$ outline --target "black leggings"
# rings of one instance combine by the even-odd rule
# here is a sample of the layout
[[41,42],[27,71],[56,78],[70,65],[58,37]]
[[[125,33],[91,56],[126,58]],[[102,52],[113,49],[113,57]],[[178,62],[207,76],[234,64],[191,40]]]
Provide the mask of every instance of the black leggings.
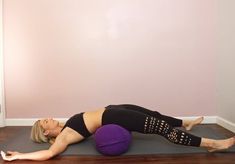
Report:
[[201,138],[180,130],[173,127],[178,127],[182,126],[182,120],[167,116],[163,115],[158,112],[149,110],[139,106],[127,104],[122,104],[124,105],[111,105],[107,106],[105,112],[103,113],[102,122],[103,125],[110,124],[116,124],[121,126],[125,128],[130,131],[134,131],[147,134],[156,134],[160,135],[164,137],[171,142],[182,145],[193,146],[200,146],[201,140]]

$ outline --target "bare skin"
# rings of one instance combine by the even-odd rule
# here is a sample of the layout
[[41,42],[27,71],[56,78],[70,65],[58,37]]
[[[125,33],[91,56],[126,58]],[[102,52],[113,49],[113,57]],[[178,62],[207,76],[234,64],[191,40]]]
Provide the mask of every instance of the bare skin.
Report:
[[182,125],[186,130],[190,130],[196,125],[201,124],[201,123],[204,119],[204,117],[200,117],[194,120],[183,120],[183,125]]
[[[44,136],[56,137],[55,141],[48,150],[44,150],[28,153],[21,153],[13,151],[8,151],[6,156],[5,152],[1,152],[2,158],[7,161],[17,160],[20,159],[35,160],[40,161],[47,160],[59,154],[65,150],[70,144],[77,143],[85,138],[77,132],[67,126],[61,133],[61,129],[63,128],[63,124],[59,123],[59,121],[54,120],[50,118],[40,120],[40,124],[44,130]],[[230,138],[221,140],[217,140],[205,138],[202,138],[200,146],[206,148],[209,152],[218,151],[230,148],[231,146],[235,145],[235,136]],[[90,112],[84,112],[84,121],[87,128],[90,133],[94,133],[97,128],[101,127],[102,123],[102,115],[105,109],[100,109]],[[194,126],[199,124],[203,121],[203,117],[200,117],[194,120],[183,120],[183,127],[187,130],[191,130]]]
[[202,138],[201,144],[200,147],[204,147],[207,148],[208,151],[211,152],[226,150],[227,149],[234,145],[235,145],[235,137],[231,137],[231,138],[220,140],[215,140],[206,138]]

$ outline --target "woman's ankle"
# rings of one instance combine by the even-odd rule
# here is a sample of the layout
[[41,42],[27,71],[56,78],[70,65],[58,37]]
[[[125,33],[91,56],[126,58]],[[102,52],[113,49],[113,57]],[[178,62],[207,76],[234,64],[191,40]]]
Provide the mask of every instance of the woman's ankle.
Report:
[[200,147],[209,148],[213,148],[215,143],[215,140],[206,138],[202,138],[201,141]]

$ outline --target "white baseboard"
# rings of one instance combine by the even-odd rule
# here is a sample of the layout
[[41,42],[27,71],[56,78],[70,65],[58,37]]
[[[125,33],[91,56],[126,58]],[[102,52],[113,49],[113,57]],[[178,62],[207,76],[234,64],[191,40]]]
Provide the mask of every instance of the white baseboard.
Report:
[[[217,121],[217,116],[204,116],[204,120],[203,120],[202,124],[216,124],[217,123],[216,119]],[[201,116],[193,116],[191,117],[175,117],[183,120],[193,120]]]
[[[34,118],[28,119],[28,118],[26,119],[22,118],[20,119],[6,119],[6,126],[32,126],[34,122],[38,120],[40,118]],[[215,116],[205,116],[204,119],[203,123],[206,124],[211,124],[216,123],[216,121],[217,117]],[[178,117],[176,118],[183,119],[187,119],[192,120],[197,118],[199,117]],[[59,121],[62,122],[66,122],[68,118],[54,118],[54,119]]]
[[233,132],[234,134],[235,132],[235,123],[233,123],[225,119],[218,116],[217,119],[217,121],[216,121],[218,125],[219,125]]
[[[32,126],[34,123],[35,122],[40,119],[38,118],[30,118],[32,119],[27,118],[27,119],[22,118],[20,119],[6,119],[6,126]],[[54,119],[59,121],[62,122],[66,122],[67,120],[67,118],[54,118]]]
[[[204,120],[203,120],[202,124],[217,124],[235,133],[235,124],[223,118],[216,116],[204,116]],[[38,120],[38,118],[25,119],[23,118],[21,119],[6,119],[6,126],[32,126],[34,122]],[[176,117],[180,119],[185,119],[192,120],[198,118],[198,116],[195,116],[191,117]],[[61,122],[65,122],[69,119],[67,118],[54,118],[57,120]]]

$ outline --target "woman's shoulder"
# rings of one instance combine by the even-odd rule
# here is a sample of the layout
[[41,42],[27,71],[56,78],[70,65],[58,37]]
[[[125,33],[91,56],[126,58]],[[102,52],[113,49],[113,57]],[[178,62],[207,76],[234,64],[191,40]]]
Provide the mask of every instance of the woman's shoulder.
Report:
[[63,141],[68,143],[69,144],[75,143],[80,141],[84,139],[84,137],[76,131],[69,127],[65,127],[63,131],[58,135],[58,138],[61,138]]

